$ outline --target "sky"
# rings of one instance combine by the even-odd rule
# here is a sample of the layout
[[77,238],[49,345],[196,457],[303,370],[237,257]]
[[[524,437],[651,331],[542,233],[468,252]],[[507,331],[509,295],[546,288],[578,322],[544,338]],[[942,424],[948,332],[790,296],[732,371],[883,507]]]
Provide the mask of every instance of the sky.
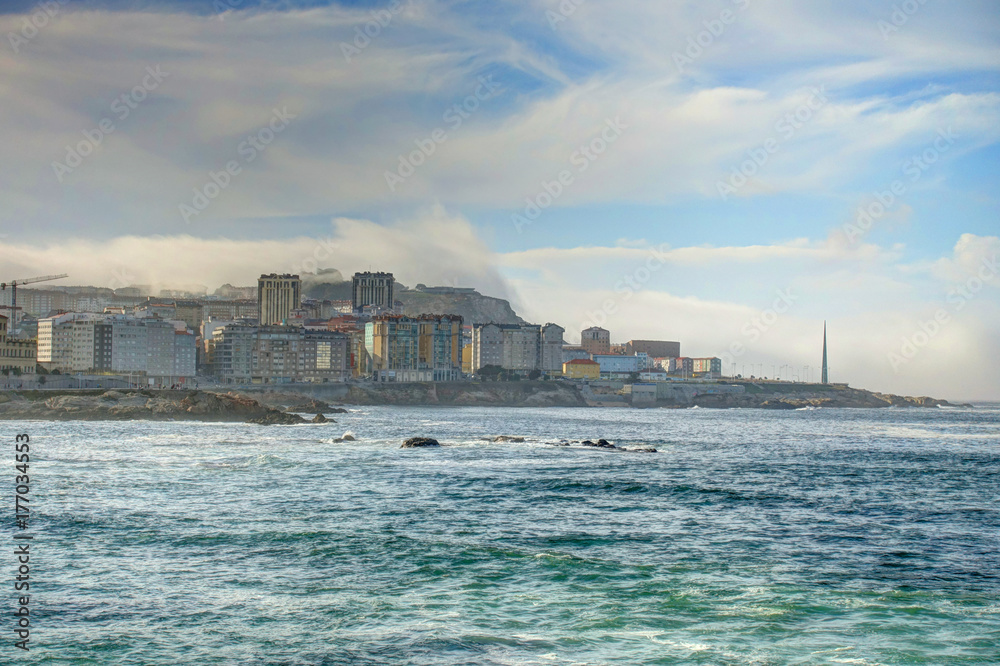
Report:
[[678,339],[686,356],[721,356],[726,372],[818,380],[824,320],[829,328],[830,380],[874,390],[961,400],[1000,400],[1000,237],[1000,8],[994,1],[822,1],[716,0],[705,2],[570,0],[329,2],[192,0],[177,3],[55,0],[48,2],[0,2],[0,280],[68,272],[61,284],[187,286],[250,285],[261,272],[391,270],[403,284],[469,286],[510,301],[524,319],[565,326],[569,343],[591,324],[610,329],[613,340]]

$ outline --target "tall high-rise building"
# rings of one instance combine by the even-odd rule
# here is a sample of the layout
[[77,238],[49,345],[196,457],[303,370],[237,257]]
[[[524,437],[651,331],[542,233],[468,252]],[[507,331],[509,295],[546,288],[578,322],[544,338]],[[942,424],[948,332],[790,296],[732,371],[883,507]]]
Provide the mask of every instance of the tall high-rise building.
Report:
[[825,385],[829,383],[828,378],[828,368],[827,345],[827,331],[826,322],[824,322],[823,345],[822,370],[821,377],[821,383]]
[[608,330],[598,327],[591,327],[581,332],[581,345],[586,352],[590,354],[606,355],[611,353],[610,334]]
[[300,308],[301,304],[301,282],[299,275],[283,274],[260,275],[258,282],[258,322],[260,326],[273,325],[281,325],[289,316],[293,310]]
[[354,311],[359,311],[368,306],[373,306],[381,309],[390,310],[394,307],[394,277],[392,273],[380,273],[366,272],[362,273],[355,273],[352,280],[352,303]]

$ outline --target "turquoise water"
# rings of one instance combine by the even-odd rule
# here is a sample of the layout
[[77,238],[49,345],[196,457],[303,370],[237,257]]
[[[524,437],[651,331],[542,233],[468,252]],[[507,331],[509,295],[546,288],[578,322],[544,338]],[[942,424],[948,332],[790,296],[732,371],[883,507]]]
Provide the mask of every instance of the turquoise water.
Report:
[[[337,417],[337,425],[280,427],[174,423],[10,423],[4,429],[32,435],[32,644],[30,654],[12,648],[13,619],[5,614],[0,664],[503,664],[1000,664],[1000,409],[763,411],[429,408],[361,408]],[[659,448],[656,455],[551,446],[554,440],[596,438]],[[433,436],[449,446],[433,450],[398,449],[404,437]],[[489,444],[478,438],[503,434],[526,436],[524,444]],[[348,429],[359,442],[329,443]],[[11,580],[13,557],[2,562]],[[13,470],[2,481],[13,487]]]

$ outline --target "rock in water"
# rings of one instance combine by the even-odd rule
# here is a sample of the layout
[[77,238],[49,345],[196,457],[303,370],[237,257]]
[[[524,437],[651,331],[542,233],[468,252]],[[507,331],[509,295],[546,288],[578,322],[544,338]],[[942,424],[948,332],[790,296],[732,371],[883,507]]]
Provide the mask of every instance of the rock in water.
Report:
[[436,439],[421,437],[414,437],[406,440],[400,448],[412,448],[435,447],[441,446]]
[[525,442],[525,438],[517,436],[510,436],[503,435],[492,438],[492,441],[496,443],[510,442],[513,443],[521,443]]
[[247,423],[262,425],[291,425],[305,423],[304,419],[296,414],[284,413],[273,409],[261,416],[249,419]]
[[620,448],[616,446],[604,439],[600,439],[595,443],[589,440],[582,442],[583,446],[608,449],[616,449]]
[[345,442],[356,441],[356,439],[352,433],[349,431],[344,433],[342,437],[334,439],[332,443],[340,443]]
[[335,421],[328,419],[321,413],[317,413],[315,417],[310,421],[313,423],[320,424],[331,423],[335,423]]

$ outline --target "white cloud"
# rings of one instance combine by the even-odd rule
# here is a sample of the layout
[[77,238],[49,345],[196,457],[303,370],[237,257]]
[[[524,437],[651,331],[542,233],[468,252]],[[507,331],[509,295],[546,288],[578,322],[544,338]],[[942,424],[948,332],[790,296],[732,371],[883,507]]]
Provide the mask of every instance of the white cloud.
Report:
[[130,282],[164,288],[191,283],[196,280],[212,289],[226,282],[238,285],[254,285],[259,274],[274,272],[315,272],[317,268],[338,268],[345,276],[357,271],[390,267],[400,281],[411,287],[420,282],[437,285],[470,285],[502,298],[507,292],[506,284],[493,267],[493,255],[466,220],[434,207],[424,215],[385,226],[365,220],[338,218],[323,236],[256,241],[235,241],[224,238],[207,239],[186,235],[144,237],[123,235],[107,242],[76,238],[42,244],[0,243],[0,260],[10,278],[33,277],[42,265],[71,275],[57,284],[121,286],[121,275],[128,275]]
[[[776,69],[774,75],[741,76],[743,84],[678,76],[670,56],[670,44],[684,45],[719,8],[586,3],[554,34],[543,18],[549,3],[514,5],[517,19],[545,31],[556,51],[538,48],[504,30],[482,25],[436,1],[410,4],[349,64],[339,49],[370,16],[368,11],[333,7],[285,12],[233,12],[220,22],[217,17],[151,13],[66,11],[18,54],[0,49],[6,107],[0,134],[7,158],[0,167],[1,222],[28,235],[34,227],[66,229],[82,223],[97,233],[119,232],[126,226],[141,234],[210,233],[218,220],[338,214],[342,211],[426,206],[430,202],[515,209],[569,164],[570,155],[599,132],[607,119],[619,117],[629,130],[556,201],[557,207],[609,202],[663,202],[694,193],[715,199],[717,185],[769,138],[778,136],[782,147],[737,195],[742,196],[836,189],[909,148],[922,148],[939,128],[953,126],[962,142],[953,155],[993,142],[1000,136],[1000,96],[972,91],[930,94],[914,101],[908,90],[859,96],[850,86],[881,81],[899,70],[882,67],[887,49],[912,72],[987,67],[992,48],[944,30],[921,47],[908,40],[849,40],[875,25],[844,10],[793,10],[766,2],[754,3],[696,64],[701,73]],[[266,125],[273,108],[288,106],[298,117],[197,219],[204,231],[186,226],[177,210],[209,176],[239,156],[239,142]],[[507,91],[481,105],[395,193],[390,193],[383,174],[443,122],[443,112],[472,92],[483,72],[491,72]],[[60,184],[51,167],[104,118],[115,121],[115,131]],[[110,110],[111,101],[139,84],[148,65],[159,65],[171,76],[121,121]],[[830,100],[787,140],[776,131],[776,122],[806,101],[809,89],[826,84]],[[572,41],[595,61],[585,74],[569,74],[571,60],[563,51]],[[847,57],[870,68],[843,80],[824,63]],[[775,68],[778,59],[810,50],[816,55],[793,74]],[[942,66],[939,56],[958,45],[966,54]],[[19,16],[0,16],[0,34],[18,27]],[[841,31],[812,27],[816,11]]]

